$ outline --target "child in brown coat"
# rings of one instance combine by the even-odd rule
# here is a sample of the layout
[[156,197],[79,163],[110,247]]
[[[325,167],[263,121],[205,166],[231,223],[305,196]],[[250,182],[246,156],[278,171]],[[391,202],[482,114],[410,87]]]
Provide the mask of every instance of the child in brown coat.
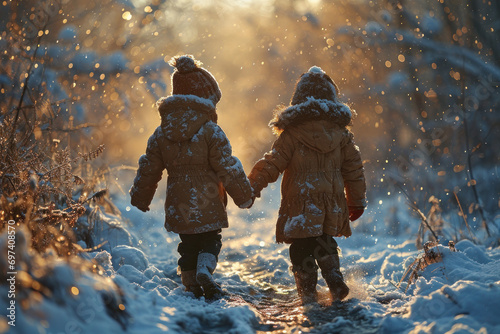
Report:
[[319,67],[313,66],[309,71],[303,74],[297,84],[289,107],[276,109],[274,118],[270,124],[278,137],[274,143],[271,151],[255,164],[249,176],[255,195],[270,183],[276,181],[283,171],[281,191],[282,199],[276,229],[276,239],[278,243],[284,242],[290,244],[289,252],[298,292],[304,304],[316,301],[317,265],[321,269],[321,273],[329,288],[333,300],[342,300],[348,295],[349,289],[343,279],[340,268],[337,244],[333,237],[351,236],[350,222],[360,217],[366,205],[365,195],[366,189],[363,166],[359,151],[353,140],[353,134],[345,128],[351,121],[352,114],[350,108],[338,100],[338,88],[331,78]]
[[149,139],[145,155],[140,156],[139,167],[130,192],[132,204],[144,212],[148,210],[164,168],[168,174],[165,208],[165,229],[179,234],[181,241],[177,249],[180,254],[179,264],[182,282],[187,291],[193,292],[196,297],[204,295],[208,298],[219,297],[222,293],[221,288],[212,278],[222,244],[221,239],[221,228],[229,227],[226,209],[227,200],[226,191],[238,206],[244,208],[250,207],[252,203],[252,190],[239,160],[232,155],[232,148],[224,132],[217,124],[216,103],[221,99],[221,93],[215,78],[191,56],[173,57],[170,64],[176,68],[172,76],[172,95],[161,99],[157,103],[162,122]]

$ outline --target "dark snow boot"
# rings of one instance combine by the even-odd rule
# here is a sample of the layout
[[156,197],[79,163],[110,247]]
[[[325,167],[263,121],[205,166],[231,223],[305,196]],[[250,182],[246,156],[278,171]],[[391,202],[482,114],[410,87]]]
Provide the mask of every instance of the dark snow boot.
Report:
[[348,286],[345,284],[342,273],[340,271],[340,267],[338,254],[331,254],[318,259],[317,258],[317,262],[321,270],[321,273],[327,284],[329,288],[332,297],[332,301],[342,300],[348,296],[349,290]]
[[299,297],[300,297],[303,305],[311,304],[317,302],[317,293],[316,289],[317,283],[317,269],[315,268],[310,271],[306,271],[301,269],[292,268],[292,272],[293,271]]
[[197,283],[196,276],[196,270],[190,270],[188,271],[181,271],[181,279],[182,283],[185,287],[185,291],[190,292],[192,292],[196,298],[199,298],[204,295],[204,294],[203,290],[198,282]]
[[212,275],[215,270],[217,264],[217,260],[216,256],[210,253],[200,253],[198,256],[197,265],[197,269],[196,278],[197,282],[201,285],[204,291],[206,299],[212,299],[221,298],[223,294],[222,288],[215,282]]

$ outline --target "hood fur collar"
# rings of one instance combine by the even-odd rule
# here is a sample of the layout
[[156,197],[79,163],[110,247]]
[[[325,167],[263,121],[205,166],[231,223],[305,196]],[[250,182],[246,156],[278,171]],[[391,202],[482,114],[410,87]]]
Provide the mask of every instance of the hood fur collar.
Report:
[[353,111],[345,104],[341,102],[321,99],[315,99],[309,96],[306,101],[302,103],[283,108],[283,107],[276,109],[274,117],[269,124],[270,126],[276,134],[280,134],[287,126],[300,124],[305,121],[318,120],[326,120],[337,124],[342,127],[349,125],[353,115]]
[[216,109],[214,104],[212,100],[199,97],[195,95],[183,95],[177,94],[166,97],[164,97],[157,101],[157,107],[159,112],[162,119],[169,113],[181,110],[195,110],[209,115],[216,113]]
[[183,95],[178,94],[160,99],[157,103],[159,112],[161,117],[161,128],[165,136],[170,140],[175,142],[179,142],[191,139],[200,129],[206,122],[211,121],[217,123],[217,116],[215,106],[211,100],[198,97],[194,95]]

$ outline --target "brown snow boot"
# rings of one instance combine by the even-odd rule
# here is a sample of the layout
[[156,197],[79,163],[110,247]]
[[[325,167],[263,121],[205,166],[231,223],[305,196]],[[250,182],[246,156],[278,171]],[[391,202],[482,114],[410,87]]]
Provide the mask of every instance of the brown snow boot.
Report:
[[215,270],[217,264],[217,260],[216,256],[210,253],[201,253],[198,255],[197,266],[196,281],[201,285],[204,291],[206,299],[214,299],[221,298],[223,294],[222,288],[214,280],[212,275]]
[[300,297],[303,305],[311,304],[317,302],[317,293],[316,289],[317,283],[317,277],[318,273],[316,268],[310,271],[305,270],[296,268],[292,268],[292,272],[293,271],[299,297]]
[[331,254],[318,259],[317,258],[317,262],[321,270],[321,273],[327,284],[329,288],[332,297],[332,301],[342,300],[348,296],[349,292],[349,287],[345,284],[342,273],[340,271],[340,267],[338,254]]
[[196,270],[190,270],[188,271],[181,271],[181,279],[182,283],[185,287],[185,291],[190,292],[192,292],[196,298],[199,298],[204,295],[204,294],[203,290],[198,282],[197,283],[196,276]]

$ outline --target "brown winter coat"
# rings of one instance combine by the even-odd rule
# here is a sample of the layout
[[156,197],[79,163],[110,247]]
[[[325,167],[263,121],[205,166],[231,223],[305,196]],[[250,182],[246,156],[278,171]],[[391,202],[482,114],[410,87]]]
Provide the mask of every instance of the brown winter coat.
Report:
[[291,242],[291,238],[301,238],[319,236],[324,233],[334,236],[351,236],[348,207],[364,207],[366,203],[365,197],[366,189],[363,166],[359,151],[353,140],[353,135],[344,127],[350,123],[351,113],[348,107],[341,103],[327,100],[317,100],[310,98],[306,102],[291,106],[279,112],[271,124],[279,135],[272,148],[253,168],[249,176],[250,181],[255,192],[259,192],[270,183],[276,181],[281,173],[284,171],[281,188],[282,198],[276,230],[276,242]]
[[165,226],[167,230],[182,234],[196,234],[228,227],[225,191],[232,197],[236,205],[240,205],[250,200],[252,193],[250,185],[239,160],[232,155],[232,149],[224,132],[215,122],[216,118],[215,107],[210,100],[191,95],[173,95],[158,102],[162,123],[148,140],[146,154],[140,157],[138,172],[130,191],[132,204],[143,210],[147,209],[152,199],[165,168],[168,174],[165,208]]

